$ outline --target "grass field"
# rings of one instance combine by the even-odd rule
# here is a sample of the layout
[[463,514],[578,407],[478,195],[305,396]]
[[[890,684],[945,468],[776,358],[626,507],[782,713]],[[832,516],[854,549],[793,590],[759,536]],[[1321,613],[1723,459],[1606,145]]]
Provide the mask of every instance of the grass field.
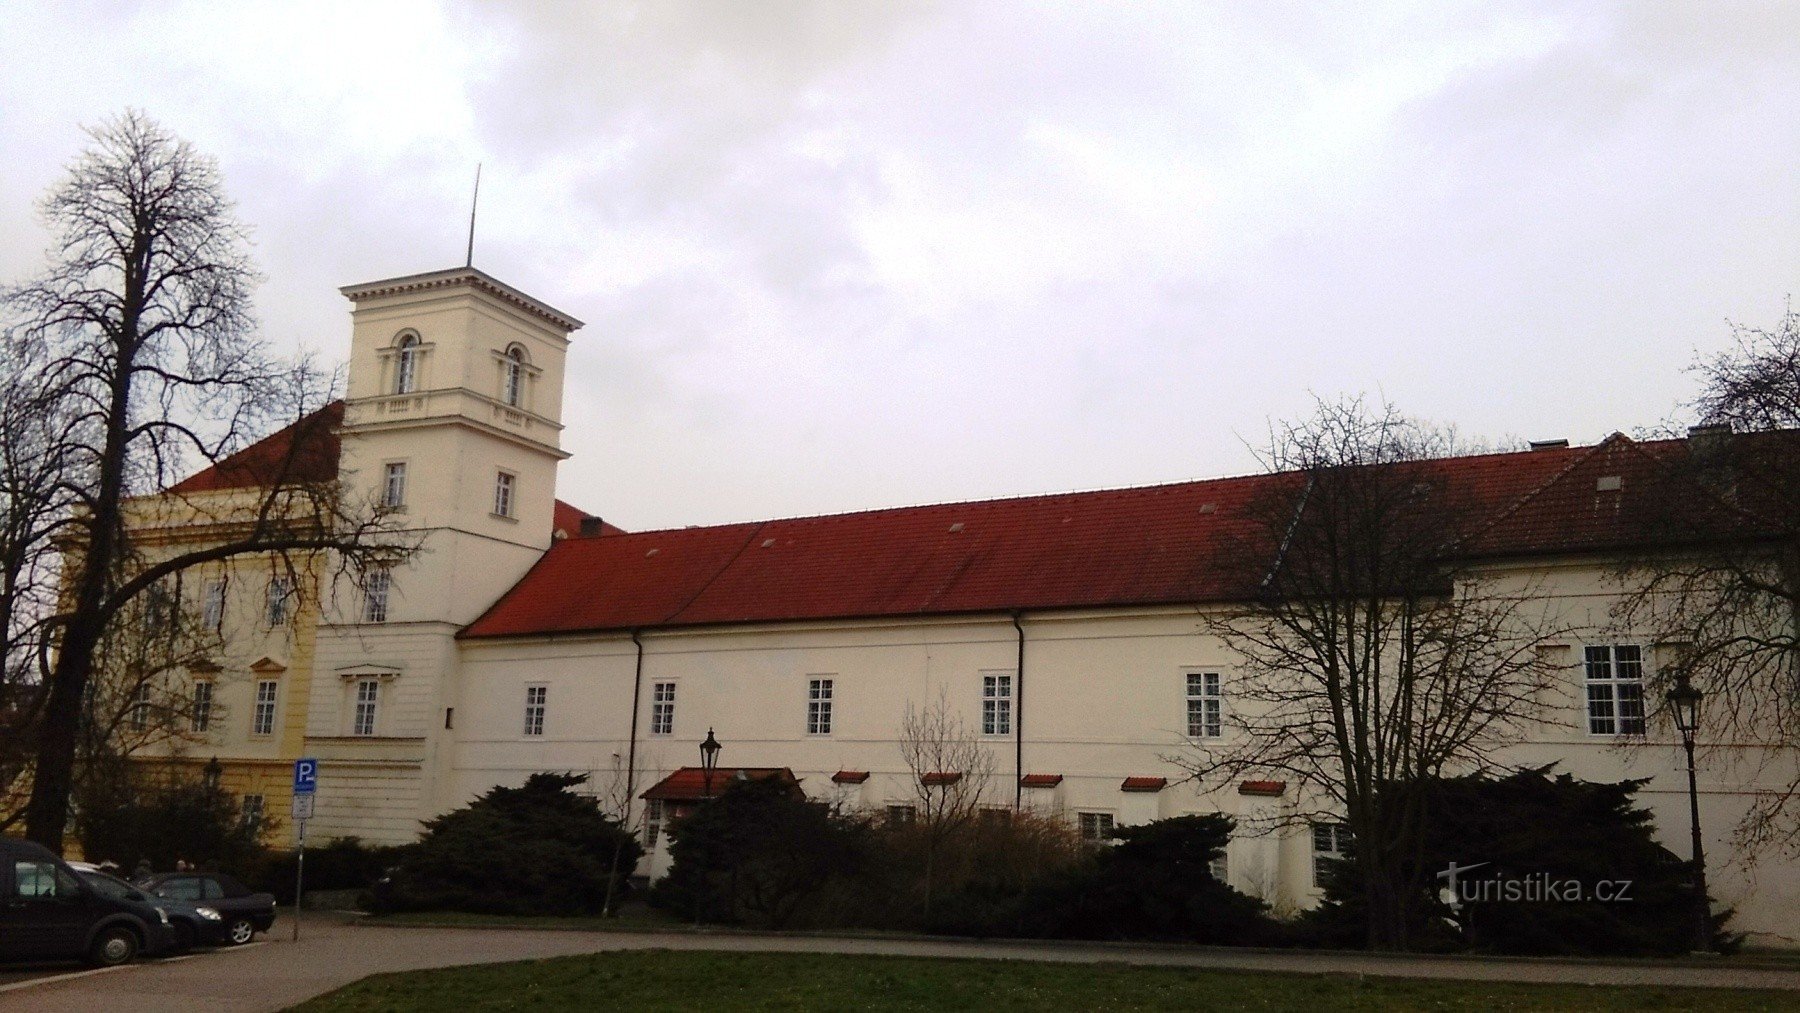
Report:
[[1480,1010],[1796,1010],[1800,997],[1790,993],[1737,990],[1529,985],[1092,965],[834,955],[637,951],[377,976],[297,1007],[306,1013],[342,1013],[346,1011],[631,1009],[636,1010],[951,1010],[1010,1011],[1041,1010],[1249,1010],[1368,1011],[1469,1009]]

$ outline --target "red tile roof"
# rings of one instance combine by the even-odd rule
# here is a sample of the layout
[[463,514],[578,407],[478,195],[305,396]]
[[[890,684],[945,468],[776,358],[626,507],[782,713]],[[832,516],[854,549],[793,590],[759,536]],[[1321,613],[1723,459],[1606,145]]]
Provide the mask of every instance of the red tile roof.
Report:
[[1286,782],[1277,780],[1247,780],[1240,783],[1238,790],[1241,795],[1252,796],[1279,797],[1285,793]]
[[176,494],[330,481],[338,475],[340,448],[338,429],[343,420],[344,403],[340,400],[333,402],[170,487],[167,491]]
[[1064,776],[1060,774],[1026,774],[1019,778],[1019,786],[1029,788],[1054,787],[1060,784]]
[[[706,772],[701,767],[681,767],[642,793],[640,797],[644,799],[683,802],[698,801],[708,797]],[[715,796],[722,792],[730,782],[736,779],[765,780],[774,779],[793,785],[799,784],[790,768],[735,768],[719,767],[712,772],[710,784],[711,794]]]
[[1127,776],[1121,784],[1120,790],[1127,792],[1159,792],[1167,786],[1168,781],[1167,777],[1133,776]]
[[[1299,478],[1291,473],[1092,492],[934,505],[561,541],[462,635],[472,638],[757,622],[959,614],[1037,609],[1180,604],[1241,598],[1252,589],[1231,585],[1219,559],[1260,531],[1251,509],[1253,499]],[[1432,479],[1450,489],[1479,516],[1492,517],[1540,489],[1593,448],[1554,449],[1445,459],[1425,465]]]
[[841,770],[832,775],[832,781],[841,784],[861,784],[867,781],[870,775],[869,771],[859,771]]

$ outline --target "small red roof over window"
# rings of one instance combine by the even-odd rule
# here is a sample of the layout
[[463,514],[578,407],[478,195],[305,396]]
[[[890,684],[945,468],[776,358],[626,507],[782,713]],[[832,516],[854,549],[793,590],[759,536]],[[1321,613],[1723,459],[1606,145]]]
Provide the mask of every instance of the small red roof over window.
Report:
[[1019,782],[1022,787],[1037,788],[1055,787],[1063,781],[1063,774],[1025,774],[1020,778]]
[[[701,767],[683,767],[673,772],[642,793],[640,797],[646,799],[679,802],[696,802],[708,797],[706,772]],[[797,788],[798,780],[789,768],[731,768],[719,767],[712,772],[710,782],[711,794],[715,796],[722,792],[734,779],[766,780],[775,778]]]
[[1159,792],[1167,786],[1168,780],[1164,777],[1133,776],[1125,778],[1121,785],[1121,790],[1128,792]]
[[922,774],[919,781],[926,786],[943,786],[957,783],[962,779],[963,773],[959,771],[943,771],[939,772],[929,772]]
[[832,776],[833,782],[841,784],[861,784],[867,781],[870,775],[868,771],[840,770]]
[[1240,783],[1238,791],[1241,795],[1254,796],[1277,797],[1284,794],[1286,786],[1285,781],[1271,780],[1247,780]]

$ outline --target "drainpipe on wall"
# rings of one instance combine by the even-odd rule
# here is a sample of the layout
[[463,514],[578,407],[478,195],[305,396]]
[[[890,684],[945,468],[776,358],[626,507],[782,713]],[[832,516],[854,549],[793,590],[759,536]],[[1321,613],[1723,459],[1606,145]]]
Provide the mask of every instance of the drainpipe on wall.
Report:
[[628,820],[631,807],[635,805],[635,779],[636,765],[635,761],[638,738],[638,728],[642,677],[644,661],[644,649],[639,630],[634,628],[629,635],[636,648],[632,705],[628,745],[626,780],[626,802]]
[[1017,813],[1022,807],[1024,689],[1025,683],[1025,640],[1020,611],[1015,611],[1010,615],[1017,634],[1017,650],[1014,699],[1015,709],[1013,725],[1015,736],[1015,792],[1014,809]]

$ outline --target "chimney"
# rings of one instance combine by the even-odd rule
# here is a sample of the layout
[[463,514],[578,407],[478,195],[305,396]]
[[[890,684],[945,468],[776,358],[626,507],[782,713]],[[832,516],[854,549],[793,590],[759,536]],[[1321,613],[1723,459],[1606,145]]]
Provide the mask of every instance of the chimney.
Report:
[[1693,426],[1688,429],[1688,441],[1690,454],[1698,460],[1716,455],[1726,447],[1733,434],[1732,427],[1727,423]]
[[603,530],[603,519],[597,516],[583,516],[579,524],[579,536],[584,537],[593,537],[601,534]]

